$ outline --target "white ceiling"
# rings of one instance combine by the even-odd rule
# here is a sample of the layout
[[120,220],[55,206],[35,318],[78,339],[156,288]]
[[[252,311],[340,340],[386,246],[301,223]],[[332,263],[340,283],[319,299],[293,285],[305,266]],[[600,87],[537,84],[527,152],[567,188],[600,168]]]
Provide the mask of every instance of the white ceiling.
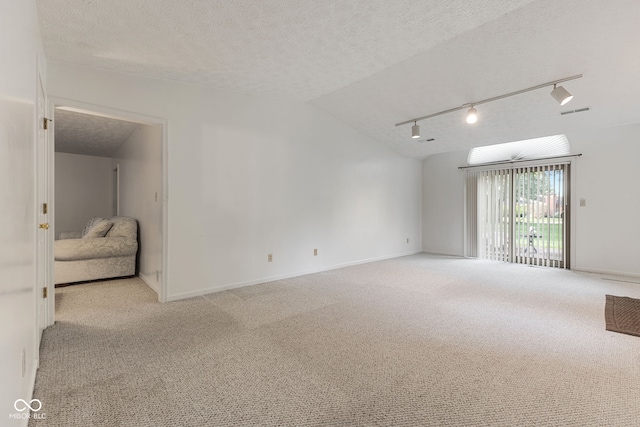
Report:
[[[196,83],[253,94],[309,102],[403,155],[420,158],[439,152],[594,128],[640,122],[640,109],[636,107],[640,86],[640,0],[394,0],[319,1],[315,0],[222,1],[202,0],[37,0],[47,60]],[[479,122],[472,126],[465,124],[463,111],[420,122],[423,136],[436,138],[433,143],[410,140],[410,125],[396,128],[395,123],[579,73],[584,78],[563,84],[576,98],[562,108],[548,94],[550,87],[478,107]],[[590,106],[590,112],[561,116],[560,111]]]
[[55,113],[55,152],[106,157],[113,157],[117,151],[129,137],[141,124],[72,111],[56,108]]

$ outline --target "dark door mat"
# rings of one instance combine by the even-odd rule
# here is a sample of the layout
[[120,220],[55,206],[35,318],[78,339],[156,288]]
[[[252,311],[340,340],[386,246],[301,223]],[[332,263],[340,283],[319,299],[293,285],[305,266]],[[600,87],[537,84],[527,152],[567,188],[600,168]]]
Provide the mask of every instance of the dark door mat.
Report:
[[637,336],[640,336],[640,299],[625,297],[606,295],[605,314],[606,330]]

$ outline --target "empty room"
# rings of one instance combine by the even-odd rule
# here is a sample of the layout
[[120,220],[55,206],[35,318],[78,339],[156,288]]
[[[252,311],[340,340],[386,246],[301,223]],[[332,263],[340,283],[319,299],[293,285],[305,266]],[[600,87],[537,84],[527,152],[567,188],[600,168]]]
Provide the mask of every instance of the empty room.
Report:
[[[640,2],[633,0],[342,1],[0,0],[0,154],[2,185],[0,312],[2,316],[0,426],[640,426],[640,230],[635,221],[640,204],[636,173],[640,150]],[[94,132],[109,135],[113,119],[136,124],[122,150],[103,155],[61,150],[68,118],[89,114],[76,143],[87,148]],[[100,171],[101,196],[88,185]],[[63,225],[79,233],[62,239]]]

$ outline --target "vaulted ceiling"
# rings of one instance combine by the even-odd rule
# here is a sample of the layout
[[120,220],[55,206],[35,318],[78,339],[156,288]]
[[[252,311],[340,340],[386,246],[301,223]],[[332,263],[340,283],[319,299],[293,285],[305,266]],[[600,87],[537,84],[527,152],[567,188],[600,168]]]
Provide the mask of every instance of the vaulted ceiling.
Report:
[[[349,0],[345,1],[287,0],[248,1],[238,0],[37,0],[47,60],[201,84],[253,94],[308,102],[403,155],[422,158],[435,153],[568,132],[640,122],[637,100],[640,90],[640,0],[394,0]],[[479,106],[479,121],[474,126],[464,123],[464,110],[420,122],[423,137],[417,141],[410,138],[410,125],[395,127],[396,123],[580,73],[585,77],[563,84],[575,97],[571,103],[561,108],[549,95],[550,87]],[[590,111],[561,116],[559,112],[590,106]]]

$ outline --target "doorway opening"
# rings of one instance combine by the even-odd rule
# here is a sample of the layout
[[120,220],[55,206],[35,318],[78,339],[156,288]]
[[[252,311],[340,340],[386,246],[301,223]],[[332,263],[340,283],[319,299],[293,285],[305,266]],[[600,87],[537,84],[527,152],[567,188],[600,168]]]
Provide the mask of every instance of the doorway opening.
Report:
[[166,194],[166,122],[161,119],[84,104],[75,101],[53,98],[55,130],[54,135],[55,159],[53,163],[55,178],[55,237],[59,240],[61,232],[79,232],[94,216],[108,220],[118,217],[134,218],[137,223],[138,250],[135,265],[135,274],[156,292],[160,301],[164,301],[165,295],[167,205]]

